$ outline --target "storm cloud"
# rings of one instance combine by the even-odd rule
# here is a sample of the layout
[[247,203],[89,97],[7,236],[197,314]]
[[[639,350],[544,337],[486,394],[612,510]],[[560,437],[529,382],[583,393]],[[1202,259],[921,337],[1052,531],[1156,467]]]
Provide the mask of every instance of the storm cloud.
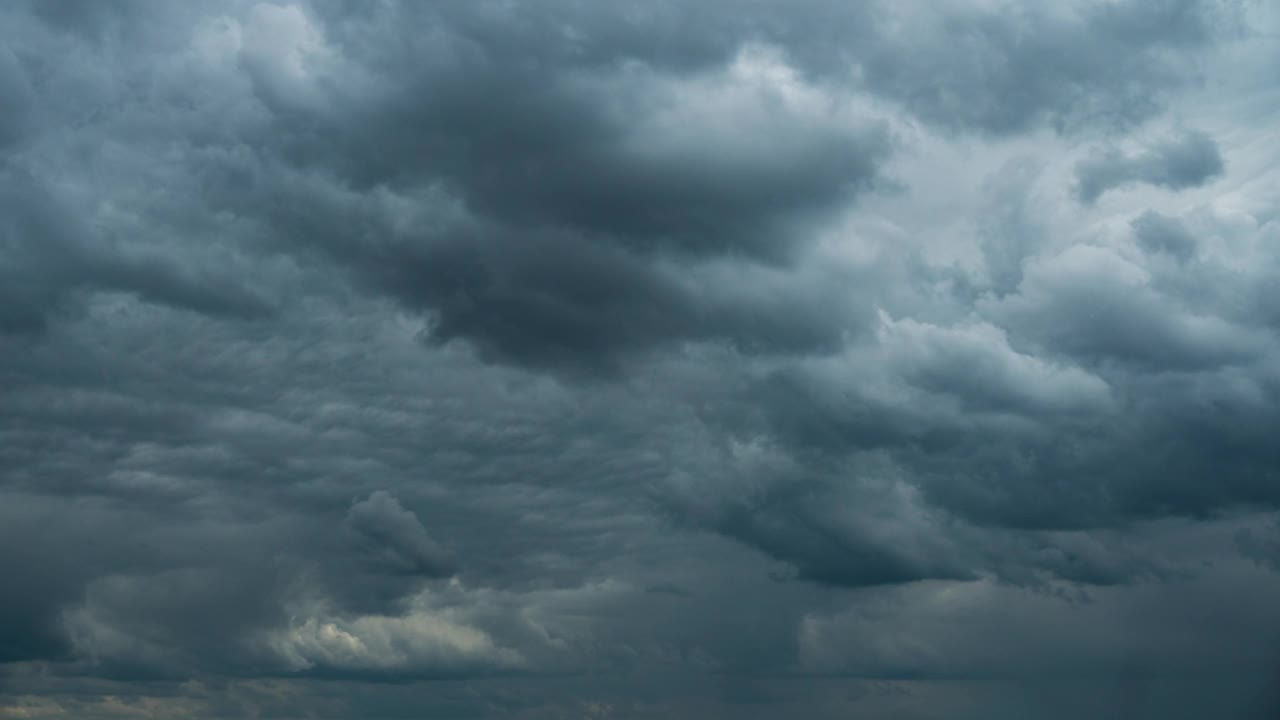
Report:
[[347,2],[342,0],[31,2],[0,9],[0,578],[0,717],[387,718],[970,718],[1273,718],[1280,707],[1280,454],[1270,429],[1280,426],[1280,271],[1275,12],[1259,4],[1194,0],[1031,2]]

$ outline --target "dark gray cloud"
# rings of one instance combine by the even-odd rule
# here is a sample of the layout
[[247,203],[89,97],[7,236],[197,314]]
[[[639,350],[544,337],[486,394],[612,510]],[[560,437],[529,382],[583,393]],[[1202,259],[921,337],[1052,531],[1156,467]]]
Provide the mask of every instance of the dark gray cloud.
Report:
[[416,516],[410,511],[405,509],[395,497],[386,491],[375,491],[367,499],[353,503],[345,522],[355,533],[373,544],[375,551],[381,551],[396,569],[428,575],[444,575],[451,564],[445,552],[427,533]]
[[1280,523],[1271,523],[1270,525],[1259,528],[1248,527],[1240,529],[1234,537],[1241,554],[1260,564],[1276,569],[1280,569]]
[[1076,165],[1077,195],[1083,203],[1092,203],[1108,191],[1139,183],[1144,183],[1177,191],[1200,186],[1224,172],[1224,162],[1213,138],[1202,132],[1186,132],[1182,136],[1161,142],[1133,154],[1114,149],[1102,151],[1083,160]]
[[[487,358],[540,367],[609,371],[628,355],[687,340],[721,340],[750,351],[810,351],[835,346],[845,324],[837,318],[815,318],[795,327],[791,306],[820,306],[822,291],[789,290],[777,300],[724,297],[724,290],[699,288],[697,271],[714,272],[716,259],[772,265],[788,263],[824,217],[871,189],[890,144],[880,121],[850,113],[798,79],[794,88],[771,88],[768,73],[790,72],[769,55],[739,57],[733,65],[684,76],[606,65],[575,71],[552,64],[530,76],[508,57],[512,47],[485,44],[478,53],[451,57],[443,68],[414,56],[395,59],[393,67],[423,67],[422,75],[390,74],[372,97],[359,97],[359,112],[327,111],[342,95],[282,111],[280,134],[286,138],[294,124],[324,123],[351,147],[312,146],[306,136],[283,143],[289,153],[326,168],[320,179],[261,159],[218,173],[210,190],[231,212],[252,214],[269,222],[268,230],[290,250],[327,252],[349,267],[367,286],[434,317],[434,339],[470,341]],[[381,182],[395,188],[388,201],[442,203],[453,218],[396,217],[397,208],[372,200],[360,189]],[[377,158],[361,149],[372,145],[393,162],[384,167],[350,167]],[[448,47],[472,40],[451,35],[440,39]]]
[[1151,280],[1150,274],[1140,265],[1114,251],[1102,247],[1078,245],[1052,257],[1043,257],[1029,265],[1018,294],[990,303],[990,311],[1029,340],[1079,358],[1098,362],[1113,361],[1157,369],[1212,368],[1256,358],[1267,349],[1268,338],[1253,328],[1242,326],[1195,307],[1182,305],[1176,297],[1164,296]]
[[736,717],[1271,717],[1275,712],[1278,475],[1277,255],[1274,10],[1239,2],[905,3],[876,2],[362,3],[331,0],[187,4],[34,2],[0,8],[0,711],[0,717],[637,718]]
[[112,240],[97,234],[77,219],[79,208],[60,202],[25,172],[0,174],[0,202],[7,210],[3,231],[4,256],[0,261],[1,300],[0,332],[34,331],[43,329],[52,314],[71,309],[84,293],[111,291],[131,293],[145,300],[205,314],[246,319],[266,315],[271,309],[265,300],[230,278],[207,277],[197,268],[185,268],[166,257],[126,251],[112,246]]
[[0,126],[0,151],[17,142],[26,133],[29,120],[29,106],[32,100],[31,91],[22,69],[11,52],[7,51],[0,55],[0,96],[7,109],[4,122]]
[[[536,13],[402,7],[334,15],[263,9],[255,19],[290,35],[315,65],[309,70],[288,70],[281,51],[249,41],[242,58],[258,97],[278,114],[270,139],[288,160],[334,172],[334,189],[312,186],[302,192],[347,193],[381,183],[404,187],[429,183],[483,223],[415,233],[390,246],[371,248],[349,233],[331,239],[354,269],[374,273],[374,286],[437,317],[437,338],[470,340],[486,357],[534,366],[607,371],[638,350],[690,340],[720,340],[758,352],[826,350],[847,328],[833,321],[790,332],[749,320],[651,266],[654,253],[675,253],[682,265],[723,256],[777,263],[792,257],[824,213],[872,187],[890,146],[879,118],[844,111],[820,90],[856,70],[874,93],[905,103],[926,120],[1004,134],[1047,120],[1064,126],[1068,112],[1086,112],[1076,93],[1102,103],[1091,111],[1128,120],[1148,115],[1155,100],[1127,89],[1145,84],[1111,66],[1127,63],[1152,91],[1166,81],[1165,45],[1190,50],[1213,35],[1207,9],[1191,3],[1089,10],[1074,18],[1035,13],[1016,19],[955,8],[937,26],[916,12],[812,4],[793,14],[764,3],[739,21],[712,14],[705,33],[690,34],[686,14],[663,4],[617,17],[554,4]],[[978,45],[1017,75],[999,80],[978,67],[945,84],[965,104],[962,112],[931,92],[940,70],[893,36],[868,32],[879,21],[928,27],[944,48],[956,37]],[[273,213],[277,235],[310,246],[336,228],[386,221],[366,207],[359,218],[334,217],[331,207]],[[431,27],[431,44],[388,46],[375,38],[405,23]],[[255,198],[226,197],[235,213],[279,187],[277,169],[258,166]],[[1106,47],[1072,56],[1088,63],[1062,69],[1056,47],[1076,45],[1083,38]],[[286,205],[312,204],[289,179]],[[788,308],[758,307],[755,316],[797,315]],[[947,69],[958,67],[952,55],[925,59]],[[771,76],[794,71],[790,85],[772,86]],[[569,44],[547,45],[546,36],[568,32]],[[778,57],[743,43],[778,45]]]
[[1131,225],[1138,241],[1143,248],[1149,251],[1166,253],[1180,261],[1186,261],[1194,257],[1197,247],[1197,242],[1195,236],[1175,219],[1152,211],[1146,211],[1132,221]]

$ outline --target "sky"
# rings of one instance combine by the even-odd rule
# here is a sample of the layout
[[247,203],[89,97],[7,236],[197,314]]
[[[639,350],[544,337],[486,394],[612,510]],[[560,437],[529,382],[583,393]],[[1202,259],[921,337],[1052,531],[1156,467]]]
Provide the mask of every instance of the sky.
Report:
[[1280,718],[1280,219],[1280,8],[1264,0],[763,0],[307,1],[16,0],[0,5],[0,718],[588,720]]

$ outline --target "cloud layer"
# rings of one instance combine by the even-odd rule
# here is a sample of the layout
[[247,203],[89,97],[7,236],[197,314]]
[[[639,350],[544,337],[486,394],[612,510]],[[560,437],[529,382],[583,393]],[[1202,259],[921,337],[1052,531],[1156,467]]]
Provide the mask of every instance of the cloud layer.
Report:
[[772,718],[1275,717],[1280,649],[1280,455],[1269,429],[1280,425],[1280,277],[1275,12],[1255,4],[1204,1],[958,2],[455,3],[231,2],[215,6],[141,1],[16,3],[0,11],[0,552],[0,718],[237,717]]

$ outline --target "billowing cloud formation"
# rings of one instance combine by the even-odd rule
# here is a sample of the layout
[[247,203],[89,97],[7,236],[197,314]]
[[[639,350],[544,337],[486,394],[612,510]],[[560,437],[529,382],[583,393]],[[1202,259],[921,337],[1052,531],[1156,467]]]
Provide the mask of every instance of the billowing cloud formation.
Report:
[[1280,455],[1270,429],[1280,425],[1280,277],[1275,12],[1258,4],[1198,1],[961,2],[447,3],[238,0],[216,5],[141,2],[18,2],[0,13],[0,548],[0,717],[559,717],[1272,718],[1278,709]]

